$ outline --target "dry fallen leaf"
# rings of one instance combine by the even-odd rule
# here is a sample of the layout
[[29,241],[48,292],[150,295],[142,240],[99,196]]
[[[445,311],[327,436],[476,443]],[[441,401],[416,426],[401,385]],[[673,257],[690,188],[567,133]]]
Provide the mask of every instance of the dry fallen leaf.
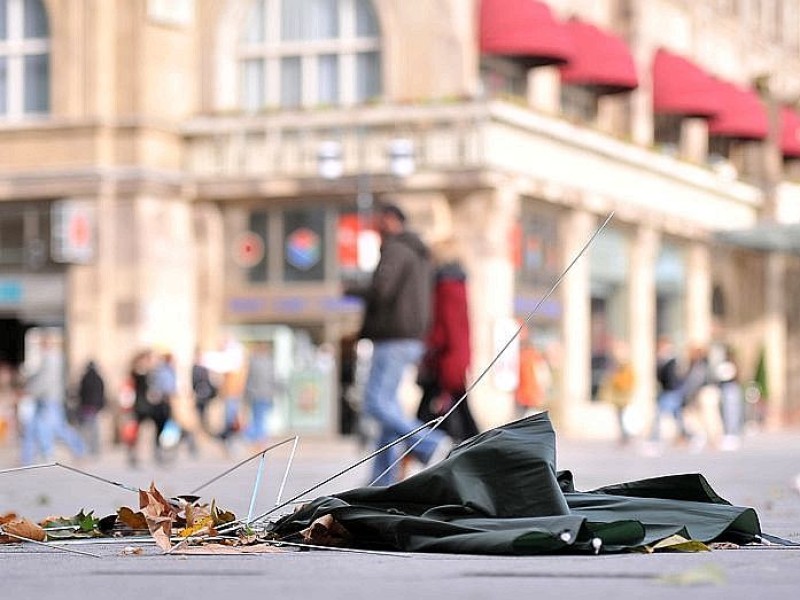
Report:
[[9,535],[0,536],[0,543],[16,542],[21,541],[14,536],[36,541],[45,541],[47,537],[46,532],[38,525],[26,519],[22,518],[8,521],[0,525],[2,532]]
[[120,553],[120,555],[127,556],[142,555],[144,552],[143,547],[125,546]]
[[130,529],[137,530],[148,529],[146,520],[142,512],[134,512],[131,508],[125,507],[121,507],[117,512],[117,517],[119,521]]
[[171,538],[172,525],[175,520],[177,515],[175,510],[159,491],[155,487],[152,482],[149,491],[139,490],[139,497],[141,511],[145,518],[149,530],[159,548],[166,552],[171,548],[170,536]]
[[317,519],[307,528],[300,532],[305,542],[311,544],[336,547],[346,546],[351,537],[350,532],[346,529],[329,514],[327,514]]

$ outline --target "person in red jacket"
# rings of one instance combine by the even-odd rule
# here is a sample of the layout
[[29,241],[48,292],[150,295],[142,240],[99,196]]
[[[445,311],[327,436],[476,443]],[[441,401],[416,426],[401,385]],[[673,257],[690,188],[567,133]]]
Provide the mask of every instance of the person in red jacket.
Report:
[[[418,380],[423,392],[417,417],[424,422],[446,413],[465,394],[467,374],[471,360],[470,335],[466,279],[466,274],[457,256],[457,248],[454,240],[450,239],[438,243],[433,249],[435,268],[435,278],[432,309],[433,316],[431,328],[426,339],[426,351],[421,363]],[[466,398],[444,422],[442,426],[455,441],[461,441],[477,434],[478,430]]]

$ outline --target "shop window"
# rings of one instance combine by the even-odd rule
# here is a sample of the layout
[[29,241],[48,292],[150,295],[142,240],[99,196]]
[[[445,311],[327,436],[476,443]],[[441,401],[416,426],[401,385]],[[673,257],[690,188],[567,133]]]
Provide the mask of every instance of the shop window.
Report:
[[568,119],[584,124],[590,124],[596,122],[598,111],[598,95],[590,89],[584,86],[564,84],[562,82],[561,89],[561,108],[564,115]]
[[514,254],[513,258],[516,269],[518,286],[540,290],[546,290],[553,284],[559,275],[561,267],[558,248],[558,219],[557,214],[525,211],[521,217],[519,227],[514,231],[512,249]]
[[22,205],[9,203],[0,214],[0,268],[8,267],[12,269],[25,271],[40,270],[52,265],[49,255],[50,251],[49,238],[51,233],[49,211],[47,207],[40,205]]
[[46,114],[50,111],[50,55],[49,26],[46,12],[42,0],[0,0],[0,119],[13,119]]
[[255,112],[273,107],[290,108],[335,105],[349,105],[371,101],[382,94],[381,38],[377,18],[370,0],[253,0],[239,41],[240,105],[246,111]]

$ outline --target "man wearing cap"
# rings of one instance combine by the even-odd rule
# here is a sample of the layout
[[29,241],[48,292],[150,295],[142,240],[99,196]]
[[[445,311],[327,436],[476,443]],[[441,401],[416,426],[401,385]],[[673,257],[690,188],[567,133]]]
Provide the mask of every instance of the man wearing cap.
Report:
[[[424,351],[424,340],[429,328],[431,315],[432,269],[429,250],[418,236],[406,228],[406,216],[400,208],[389,203],[377,207],[376,224],[382,240],[380,259],[370,283],[363,288],[349,287],[345,293],[362,296],[365,301],[365,312],[360,336],[373,342],[372,362],[365,388],[364,411],[380,424],[379,448],[420,427],[421,422],[406,416],[400,404],[398,392],[405,368],[417,365]],[[419,433],[409,439],[409,445],[419,442],[414,449],[413,454],[426,465],[445,457],[453,442],[438,430],[426,436],[427,432]],[[395,447],[378,455],[373,462],[373,479],[383,474],[376,483],[386,485],[397,481],[399,470],[397,464],[384,474],[395,461],[400,451]]]

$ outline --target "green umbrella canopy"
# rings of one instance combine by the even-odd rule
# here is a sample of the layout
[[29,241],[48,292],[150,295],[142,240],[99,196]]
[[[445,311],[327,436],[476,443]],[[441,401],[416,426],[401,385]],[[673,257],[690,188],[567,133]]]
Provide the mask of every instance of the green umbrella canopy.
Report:
[[758,517],[752,508],[735,507],[715,493],[702,474],[675,475],[613,485],[586,492],[576,491],[570,471],[556,471],[556,437],[547,412],[499,426],[462,443],[444,460],[392,486],[359,488],[317,499],[271,525],[275,534],[286,539],[298,534],[326,515],[337,523],[337,543],[360,548],[479,554],[518,554],[616,552],[647,547],[676,534],[700,542],[725,541],[747,544],[761,535]]

